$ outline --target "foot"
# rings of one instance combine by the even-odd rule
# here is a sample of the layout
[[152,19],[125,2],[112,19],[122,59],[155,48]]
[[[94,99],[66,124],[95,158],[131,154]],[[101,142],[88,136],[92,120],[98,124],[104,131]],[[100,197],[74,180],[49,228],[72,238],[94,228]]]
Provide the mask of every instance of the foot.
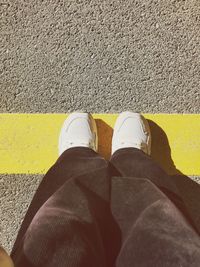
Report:
[[73,147],[87,147],[92,149],[97,152],[98,143],[98,139],[96,123],[91,114],[87,113],[73,113],[68,116],[66,120],[65,120],[60,133],[59,140],[59,155],[60,155],[66,150]]
[[146,119],[140,114],[127,111],[120,114],[115,124],[113,136],[112,141],[112,154],[117,150],[123,148],[127,148],[131,147],[140,149],[145,153],[150,155],[151,151],[151,135],[149,125]]

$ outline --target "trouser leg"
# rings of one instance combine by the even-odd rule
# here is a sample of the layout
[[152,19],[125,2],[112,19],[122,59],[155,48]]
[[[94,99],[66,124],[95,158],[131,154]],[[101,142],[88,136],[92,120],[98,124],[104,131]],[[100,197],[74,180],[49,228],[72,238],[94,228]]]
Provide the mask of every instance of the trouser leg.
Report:
[[165,172],[151,157],[140,150],[135,148],[124,148],[115,152],[111,158],[110,162],[111,162],[114,167],[119,171],[122,176],[130,177],[145,178],[149,180],[157,186],[164,189],[172,190],[172,191],[176,190],[176,188],[172,181],[170,180],[168,175]]
[[21,267],[24,266],[45,266],[106,266],[112,264],[116,255],[116,250],[109,250],[110,242],[114,241],[117,247],[118,242],[119,230],[111,215],[109,202],[110,190],[110,180],[108,167],[108,163],[100,156],[90,149],[84,148],[76,148],[65,151],[63,154],[45,176],[40,185],[27,212],[24,222],[20,231],[12,253],[12,257],[16,265]]
[[122,232],[122,246],[116,262],[116,267],[143,266],[198,266],[200,259],[200,240],[198,235],[195,231],[182,211],[179,210],[175,204],[178,204],[184,211],[184,203],[181,203],[181,198],[177,194],[177,189],[170,178],[151,158],[138,149],[130,148],[116,151],[111,160],[114,167],[118,169],[122,176],[121,178],[116,178],[112,180],[112,192],[111,207],[115,220],[117,221]]

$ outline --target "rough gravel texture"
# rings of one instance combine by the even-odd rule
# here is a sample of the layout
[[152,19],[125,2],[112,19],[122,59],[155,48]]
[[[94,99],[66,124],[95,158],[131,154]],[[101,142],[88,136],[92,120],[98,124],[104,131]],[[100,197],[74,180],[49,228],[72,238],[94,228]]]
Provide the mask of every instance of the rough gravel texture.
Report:
[[14,243],[17,233],[22,222],[25,214],[31,201],[34,194],[43,176],[39,175],[0,175],[0,245],[7,249],[7,251],[11,251],[11,249]]
[[90,1],[86,0],[37,0],[33,1],[14,0],[0,2],[1,38],[0,51],[1,55],[0,78],[0,112],[67,112],[78,109],[82,109],[94,112],[117,112],[123,109],[132,109],[144,112],[186,112],[195,113],[200,111],[200,0],[175,0],[143,0],[139,1],[123,0]]
[[[29,113],[60,112],[70,112],[76,110],[82,110],[94,113],[107,112],[111,113],[129,109],[136,111],[155,113],[159,112],[200,113],[200,0],[142,0],[138,1],[122,0],[91,1],[87,0],[13,0],[8,1],[2,0],[0,6],[0,112],[25,112]],[[42,176],[20,175],[0,175],[0,242],[10,251],[22,219]]]

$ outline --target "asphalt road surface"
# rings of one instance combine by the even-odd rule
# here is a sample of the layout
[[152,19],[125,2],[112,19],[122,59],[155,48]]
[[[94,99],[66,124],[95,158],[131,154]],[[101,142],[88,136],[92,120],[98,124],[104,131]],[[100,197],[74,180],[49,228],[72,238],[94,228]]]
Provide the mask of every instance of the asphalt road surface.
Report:
[[[17,0],[13,1],[0,1],[0,39],[0,112],[44,113],[49,112],[70,112],[76,110],[81,110],[96,113],[112,113],[130,110],[151,113],[165,112],[170,113],[200,113],[200,2],[196,0],[160,0],[142,0],[138,1],[124,0],[91,1],[87,0],[38,0],[32,1]],[[0,175],[0,187],[1,219],[0,223],[1,243],[10,250],[25,212],[42,176],[38,175]]]

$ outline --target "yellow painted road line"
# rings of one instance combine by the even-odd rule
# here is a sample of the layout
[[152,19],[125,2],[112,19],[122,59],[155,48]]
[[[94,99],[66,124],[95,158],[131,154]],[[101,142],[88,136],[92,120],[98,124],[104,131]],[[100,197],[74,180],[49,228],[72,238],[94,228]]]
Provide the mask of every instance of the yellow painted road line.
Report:
[[[67,115],[65,114],[6,114],[0,114],[0,173],[17,174],[44,174],[57,159],[58,151],[57,147],[59,134],[61,126]],[[157,161],[171,174],[177,173],[177,170],[187,175],[200,175],[200,114],[143,114],[149,121],[152,133],[153,142],[152,145],[152,157]],[[99,152],[108,159],[110,155],[112,133],[112,129],[118,114],[94,114],[97,123],[99,134]]]

